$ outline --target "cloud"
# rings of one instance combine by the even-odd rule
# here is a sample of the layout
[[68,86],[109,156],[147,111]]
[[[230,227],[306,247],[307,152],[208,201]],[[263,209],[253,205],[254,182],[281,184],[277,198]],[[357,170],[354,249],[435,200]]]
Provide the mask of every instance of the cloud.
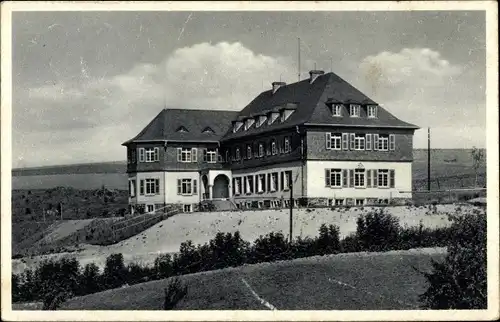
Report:
[[[484,90],[484,79],[478,78],[472,66],[454,64],[446,59],[437,51],[426,48],[406,48],[398,52],[382,52],[376,55],[366,57],[359,63],[359,74],[357,78],[361,90],[373,98],[398,117],[404,120],[421,126],[434,128],[440,135],[437,141],[440,147],[461,147],[473,145],[485,146],[485,133],[483,129],[485,125],[486,110]],[[422,148],[421,140],[416,138],[415,145]]]
[[229,109],[240,110],[261,91],[271,87],[270,82],[281,79],[285,81],[294,79],[291,59],[286,57],[273,57],[254,53],[240,43],[221,42],[216,44],[202,43],[175,50],[159,64],[137,64],[125,73],[109,77],[91,78],[87,74],[78,79],[67,80],[34,88],[18,88],[14,89],[13,132],[13,165],[31,166],[53,164],[121,160],[126,156],[121,143],[136,135],[165,106],[172,108]]

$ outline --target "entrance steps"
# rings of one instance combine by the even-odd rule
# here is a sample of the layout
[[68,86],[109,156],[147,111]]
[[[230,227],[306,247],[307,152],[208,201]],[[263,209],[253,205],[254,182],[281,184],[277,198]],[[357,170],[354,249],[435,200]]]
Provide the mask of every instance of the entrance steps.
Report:
[[215,199],[213,200],[206,200],[202,202],[202,211],[228,211],[237,210],[235,203],[228,199]]

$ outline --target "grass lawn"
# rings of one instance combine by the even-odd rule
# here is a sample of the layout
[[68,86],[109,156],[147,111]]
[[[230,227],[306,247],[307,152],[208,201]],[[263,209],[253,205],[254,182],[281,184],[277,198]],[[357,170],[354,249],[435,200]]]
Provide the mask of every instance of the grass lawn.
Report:
[[[421,270],[430,270],[430,259],[443,260],[445,252],[441,249],[436,252],[400,251],[384,253],[371,253],[347,254],[299,259],[290,261],[252,265],[237,268],[187,275],[182,277],[188,286],[188,294],[178,305],[177,310],[217,310],[251,309],[256,310],[268,309],[254,295],[243,282],[243,278],[258,296],[280,310],[381,310],[418,309],[418,295],[426,290],[425,278],[411,267],[414,266]],[[145,283],[71,299],[63,305],[62,310],[161,310],[163,301],[163,289],[167,284],[167,279]]]

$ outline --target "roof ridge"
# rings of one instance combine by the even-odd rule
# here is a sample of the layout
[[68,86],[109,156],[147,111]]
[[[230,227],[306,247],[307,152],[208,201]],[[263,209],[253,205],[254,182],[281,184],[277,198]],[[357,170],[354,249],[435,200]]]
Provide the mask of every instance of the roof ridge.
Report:
[[162,112],[163,111],[204,111],[223,112],[241,112],[237,110],[230,110],[214,109],[210,109],[192,108],[163,108]]

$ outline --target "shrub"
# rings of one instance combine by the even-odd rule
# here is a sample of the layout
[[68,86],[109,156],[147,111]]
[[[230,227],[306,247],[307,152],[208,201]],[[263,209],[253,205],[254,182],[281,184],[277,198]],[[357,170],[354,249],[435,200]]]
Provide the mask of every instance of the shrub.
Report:
[[116,288],[121,286],[126,283],[127,270],[124,264],[123,255],[120,253],[116,254],[112,254],[106,258],[106,263],[103,276],[104,282],[107,288],[111,289],[112,288]]
[[291,258],[290,245],[281,232],[272,232],[267,235],[259,237],[250,248],[250,262],[252,263],[267,262],[272,261],[283,260]]
[[355,233],[350,235],[345,237],[341,240],[340,245],[340,252],[343,253],[358,252],[362,251],[362,247],[360,246],[359,241]]
[[420,299],[424,307],[431,309],[487,309],[487,303],[486,241],[486,214],[481,215],[457,217],[451,227],[451,236],[448,248],[448,253],[443,264],[432,260],[433,272],[424,274],[429,284],[429,286],[425,293],[420,295]]
[[132,263],[128,265],[127,270],[127,279],[126,277],[127,284],[131,285],[136,284],[148,281],[152,276],[153,278],[152,269],[149,268],[135,263]]
[[162,254],[157,257],[154,262],[154,273],[156,278],[159,279],[171,277],[173,274],[172,258],[170,254]]
[[322,255],[329,254],[337,253],[340,249],[340,245],[339,228],[333,225],[326,226],[326,224],[321,224],[319,231],[319,236],[316,242],[316,254]]
[[396,243],[398,239],[399,228],[399,222],[398,218],[389,214],[385,213],[383,209],[378,210],[358,217],[357,222],[356,236],[358,240],[359,245],[363,251],[383,251],[390,250]]
[[99,268],[95,263],[91,263],[86,265],[80,277],[80,284],[79,282],[80,287],[78,295],[82,295],[94,293],[98,292],[104,289],[102,282],[102,276],[100,275]]
[[187,286],[181,282],[179,278],[173,277],[169,282],[167,286],[164,290],[164,299],[163,310],[172,310],[178,303],[181,300],[187,295]]
[[57,289],[55,289],[44,296],[43,301],[43,310],[57,310],[63,302],[65,302],[68,298],[72,297],[72,294],[65,290]]

